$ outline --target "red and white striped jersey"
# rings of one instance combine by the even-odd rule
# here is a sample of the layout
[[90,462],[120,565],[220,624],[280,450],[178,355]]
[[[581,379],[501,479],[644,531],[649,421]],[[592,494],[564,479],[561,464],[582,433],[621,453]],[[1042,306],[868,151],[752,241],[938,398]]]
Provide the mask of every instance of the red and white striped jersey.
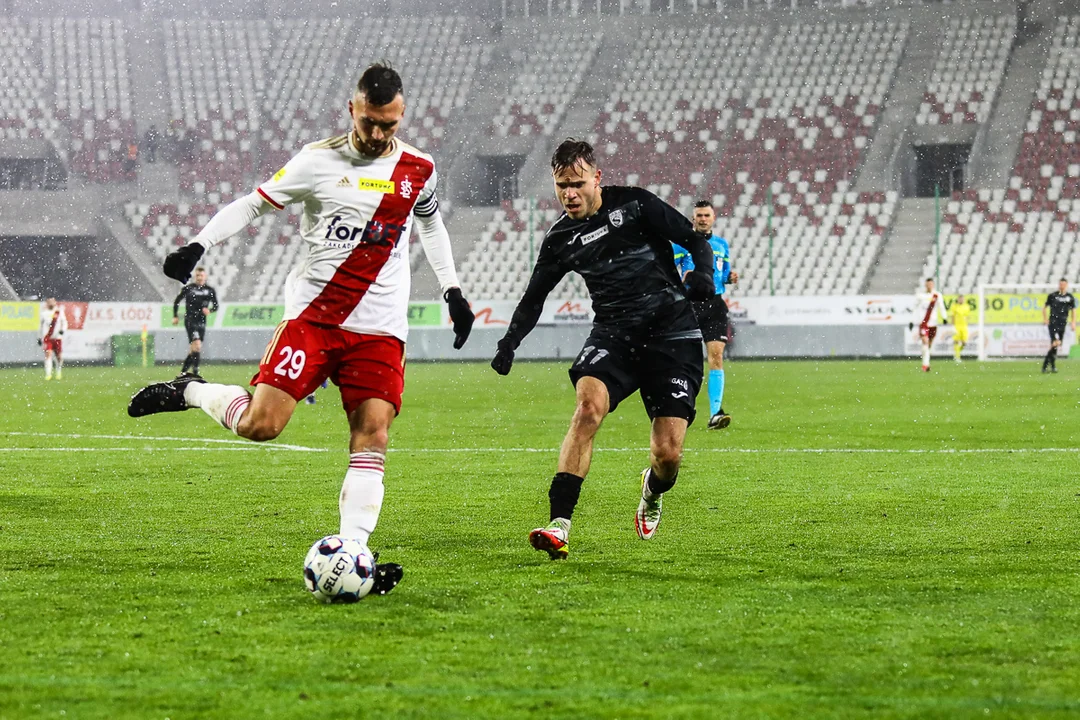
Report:
[[939,321],[945,323],[947,318],[944,300],[940,292],[935,290],[931,293],[917,293],[914,323],[918,326],[938,327]]
[[435,191],[437,177],[432,157],[395,138],[391,153],[379,158],[364,157],[353,145],[351,133],[307,145],[256,192],[277,210],[296,202],[304,203],[299,233],[309,248],[306,257],[289,273],[285,285],[285,319],[299,318],[364,334],[390,335],[406,340],[408,326],[407,313],[411,284],[408,245],[414,215],[430,217],[439,211]]
[[51,311],[46,307],[42,305],[41,314],[40,334],[43,340],[54,339],[61,337],[68,329],[68,323],[64,312],[62,306],[58,305]]

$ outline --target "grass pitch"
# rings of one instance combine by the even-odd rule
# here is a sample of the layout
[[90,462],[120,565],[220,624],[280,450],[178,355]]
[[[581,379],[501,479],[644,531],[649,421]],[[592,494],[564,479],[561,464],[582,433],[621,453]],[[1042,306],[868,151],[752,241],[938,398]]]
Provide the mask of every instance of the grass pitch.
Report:
[[[0,718],[389,717],[929,717],[1076,717],[1080,710],[1080,480],[1078,372],[1066,361],[1059,376],[1038,375],[1038,363],[945,364],[923,376],[912,362],[730,363],[725,404],[735,422],[723,432],[692,426],[681,481],[668,496],[658,537],[639,542],[632,525],[649,428],[636,397],[606,420],[574,524],[569,562],[553,563],[527,546],[526,532],[547,519],[546,490],[574,401],[563,364],[519,364],[503,379],[481,365],[411,365],[403,414],[393,427],[384,512],[371,545],[406,568],[405,580],[391,595],[352,606],[319,606],[303,590],[299,568],[311,542],[337,529],[337,497],[347,460],[347,431],[335,389],[320,392],[317,406],[301,406],[283,436],[272,446],[241,445],[199,411],[132,421],[124,409],[136,388],[172,370],[68,369],[62,382],[43,383],[41,369],[0,369]],[[247,382],[251,368],[207,367],[214,381]]]

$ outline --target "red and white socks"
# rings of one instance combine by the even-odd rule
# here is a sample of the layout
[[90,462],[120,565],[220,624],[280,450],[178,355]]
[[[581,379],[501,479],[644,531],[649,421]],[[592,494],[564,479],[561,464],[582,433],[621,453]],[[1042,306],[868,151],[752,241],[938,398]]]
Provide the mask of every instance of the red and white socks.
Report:
[[366,545],[377,524],[384,496],[383,479],[386,453],[367,451],[350,453],[350,464],[344,480],[339,500],[340,522],[340,532],[342,536],[355,539]]
[[199,407],[218,423],[235,433],[240,420],[251,401],[251,396],[243,387],[209,383],[189,382],[184,391],[184,401],[190,407]]

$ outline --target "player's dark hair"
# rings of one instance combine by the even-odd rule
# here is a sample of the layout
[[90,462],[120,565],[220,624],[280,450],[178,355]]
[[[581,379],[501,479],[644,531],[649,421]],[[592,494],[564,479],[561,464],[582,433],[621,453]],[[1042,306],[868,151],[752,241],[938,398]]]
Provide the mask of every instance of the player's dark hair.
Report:
[[1068,282],[1068,281],[1065,277],[1061,277],[1059,280],[1059,282]]
[[573,138],[567,138],[557,147],[551,158],[551,166],[553,173],[558,173],[575,166],[580,162],[596,168],[594,148],[586,141]]
[[712,209],[713,207],[712,203],[707,200],[700,200],[695,203],[694,208],[708,208]]
[[357,93],[363,94],[368,104],[378,107],[391,103],[398,94],[403,94],[403,85],[400,75],[388,63],[380,62],[372,65],[365,70],[358,81],[356,89]]
[[195,268],[194,272],[206,272],[206,268],[202,266],[200,266]]
[[934,281],[934,278],[932,277],[928,277],[927,276],[926,281]]

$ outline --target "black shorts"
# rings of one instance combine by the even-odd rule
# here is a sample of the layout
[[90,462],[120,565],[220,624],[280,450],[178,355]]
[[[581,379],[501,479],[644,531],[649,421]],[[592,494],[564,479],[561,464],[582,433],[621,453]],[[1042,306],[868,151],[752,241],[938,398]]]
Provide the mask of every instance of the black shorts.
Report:
[[568,373],[575,386],[581,377],[594,377],[605,383],[609,394],[609,412],[613,412],[622,401],[638,390],[650,419],[661,417],[674,417],[686,419],[691,425],[696,415],[695,402],[703,380],[703,353],[700,339],[656,340],[633,342],[604,330],[594,329]]
[[1048,325],[1051,344],[1056,341],[1061,341],[1063,342],[1067,324],[1065,321],[1061,323],[1052,323]]
[[198,340],[200,341],[205,340],[206,324],[185,324],[185,328],[187,332],[189,343]]
[[728,342],[728,308],[722,295],[717,295],[709,301],[693,302],[693,309],[705,342],[719,341],[724,343]]

